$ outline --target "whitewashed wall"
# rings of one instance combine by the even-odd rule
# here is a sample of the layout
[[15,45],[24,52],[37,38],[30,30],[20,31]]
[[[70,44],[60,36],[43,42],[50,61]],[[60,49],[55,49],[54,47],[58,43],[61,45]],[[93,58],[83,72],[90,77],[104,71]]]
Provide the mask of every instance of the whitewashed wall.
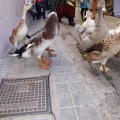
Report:
[[114,16],[119,17],[120,17],[120,0],[114,0],[113,3],[113,8]]

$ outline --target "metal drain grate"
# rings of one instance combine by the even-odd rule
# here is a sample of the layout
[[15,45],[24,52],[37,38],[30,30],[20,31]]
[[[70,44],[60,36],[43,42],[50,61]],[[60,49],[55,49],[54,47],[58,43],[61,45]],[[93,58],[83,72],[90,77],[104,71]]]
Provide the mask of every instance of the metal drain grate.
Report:
[[23,114],[30,113],[49,113],[51,112],[50,101],[50,93],[49,80],[49,76],[45,76],[41,77],[33,78],[28,78],[10,79],[2,79],[0,86],[0,116],[13,115]]

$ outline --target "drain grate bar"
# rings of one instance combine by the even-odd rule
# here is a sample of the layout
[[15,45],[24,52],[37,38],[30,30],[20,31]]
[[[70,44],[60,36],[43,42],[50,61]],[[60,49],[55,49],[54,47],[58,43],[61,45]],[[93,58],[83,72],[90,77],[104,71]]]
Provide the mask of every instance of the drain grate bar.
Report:
[[10,79],[2,79],[0,86],[0,116],[13,115],[23,114],[32,113],[49,113],[51,112],[50,97],[49,77],[50,76],[44,76],[40,77],[28,78]]

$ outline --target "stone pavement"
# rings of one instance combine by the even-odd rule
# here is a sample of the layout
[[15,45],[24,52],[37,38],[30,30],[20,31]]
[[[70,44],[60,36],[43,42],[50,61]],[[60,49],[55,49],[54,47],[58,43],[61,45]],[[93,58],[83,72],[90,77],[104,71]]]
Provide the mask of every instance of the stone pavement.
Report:
[[[11,57],[8,55],[6,55],[0,66],[0,78],[7,78],[32,77],[44,75],[50,75],[51,97],[52,110],[52,114],[34,115],[29,115],[13,117],[0,118],[0,120],[120,120],[120,105],[119,98],[116,93],[116,91],[102,75],[99,77],[94,76],[91,71],[89,65],[85,62],[83,60],[76,46],[77,42],[77,40],[70,34],[70,30],[74,28],[63,24],[62,26],[61,24],[61,30],[66,29],[69,31],[66,35],[63,35],[62,31],[57,40],[52,44],[50,48],[54,49],[56,54],[57,54],[57,57],[53,57],[49,58],[45,51],[44,54],[47,58],[47,59],[51,59],[53,62],[51,66],[50,70],[43,70],[40,68],[36,57],[18,59],[15,57]],[[29,35],[33,33],[43,26],[45,22],[46,21],[40,20],[34,20],[36,21],[32,21],[29,27]]]

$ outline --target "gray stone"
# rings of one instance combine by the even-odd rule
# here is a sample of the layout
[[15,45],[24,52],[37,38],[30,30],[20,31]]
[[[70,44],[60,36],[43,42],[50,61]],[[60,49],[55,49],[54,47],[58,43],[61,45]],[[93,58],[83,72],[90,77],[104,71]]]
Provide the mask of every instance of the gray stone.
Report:
[[73,61],[71,60],[62,60],[62,62],[64,66],[68,65],[72,66],[73,65]]
[[30,69],[28,70],[24,70],[22,74],[22,77],[31,77],[35,76],[35,69]]
[[8,74],[8,78],[9,77],[15,78],[14,77],[16,78],[21,76],[21,70],[14,70],[10,71],[10,73]]
[[75,93],[83,91],[85,91],[85,88],[82,82],[71,82],[70,84],[69,82],[70,90],[71,92]]
[[69,92],[68,88],[67,83],[63,83],[59,84],[54,84],[54,89],[55,93],[68,93]]
[[7,72],[11,70],[12,66],[13,65],[0,65],[0,72],[7,71]]
[[78,74],[80,73],[74,72],[76,73],[70,73],[66,74],[66,80],[69,82],[81,81],[82,83],[83,79],[82,75]]
[[74,100],[75,105],[79,106],[80,105],[88,105],[92,104],[88,94],[85,92],[78,92],[80,93],[74,94],[72,95]]
[[66,65],[65,67],[64,65],[65,72],[68,73],[72,73],[77,72],[76,68],[74,67],[76,66],[70,65]]
[[59,94],[58,96],[57,94],[58,106],[61,107],[66,107],[74,105],[72,103],[72,102],[71,98],[69,94]]
[[78,112],[79,120],[99,120],[99,118],[93,106],[89,106],[85,105],[87,106],[79,106]]
[[8,74],[3,74],[5,75],[0,75],[0,79],[3,78],[7,78]]
[[59,67],[61,66],[57,67],[52,67],[51,71],[53,74],[57,74],[64,73],[63,67]]
[[0,70],[0,75],[7,75],[8,74],[8,70],[6,71],[4,71]]
[[31,63],[36,63],[37,61],[37,57],[29,57],[31,58],[27,58],[26,62]]
[[22,59],[14,59],[16,60],[12,63],[16,64],[19,64],[20,65],[26,62],[26,59],[24,58],[20,58]]
[[37,67],[36,63],[28,63],[30,64],[25,64],[24,69],[34,69],[32,68],[36,69],[36,65]]
[[10,65],[15,61],[11,60],[4,60],[2,63],[2,65]]
[[37,69],[36,70],[36,76],[41,76],[42,74],[42,70],[43,69],[39,68]]
[[57,57],[51,57],[51,59],[53,62],[61,60],[58,54],[56,53],[54,54],[57,54]]
[[66,82],[66,78],[64,74],[55,74],[57,75],[52,75],[52,79],[53,83],[57,83]]
[[44,70],[44,68],[41,72],[42,75],[50,75],[50,70]]
[[13,70],[21,70],[23,67],[23,65],[15,64],[13,64],[11,68]]
[[75,112],[73,108],[67,108],[65,109],[61,109],[59,110],[60,114],[59,112],[59,116],[58,120],[77,120],[76,117]]
[[58,60],[54,61],[53,61],[52,65],[51,63],[52,67],[57,66],[62,66],[62,64],[60,60],[56,61]]

